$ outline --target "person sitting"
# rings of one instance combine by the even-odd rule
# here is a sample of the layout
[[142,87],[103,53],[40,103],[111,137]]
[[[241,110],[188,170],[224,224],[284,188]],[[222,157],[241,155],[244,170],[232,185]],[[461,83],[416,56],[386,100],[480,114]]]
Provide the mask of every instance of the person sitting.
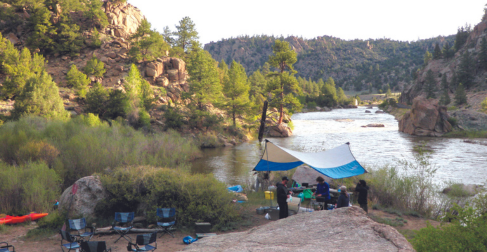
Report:
[[347,188],[345,186],[341,186],[340,189],[341,192],[340,193],[337,203],[337,208],[345,207],[349,207],[349,196],[347,192]]
[[[329,185],[324,179],[322,176],[318,176],[316,180],[318,183],[316,191],[313,194],[314,196],[319,197],[324,201],[324,209],[327,210],[328,210],[328,204],[330,203],[331,199],[329,191]],[[317,197],[317,201],[319,200]]]

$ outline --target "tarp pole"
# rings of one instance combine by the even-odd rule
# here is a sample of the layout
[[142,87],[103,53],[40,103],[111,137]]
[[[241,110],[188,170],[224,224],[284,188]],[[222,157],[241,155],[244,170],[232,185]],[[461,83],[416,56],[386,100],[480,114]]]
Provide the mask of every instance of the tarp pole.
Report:
[[[265,145],[265,150],[267,162],[268,172],[269,182],[270,180],[270,173],[269,162],[268,157],[267,144],[268,140],[266,138]],[[272,198],[270,197],[269,196],[270,200],[270,206],[272,209]],[[277,198],[277,195],[276,196]]]

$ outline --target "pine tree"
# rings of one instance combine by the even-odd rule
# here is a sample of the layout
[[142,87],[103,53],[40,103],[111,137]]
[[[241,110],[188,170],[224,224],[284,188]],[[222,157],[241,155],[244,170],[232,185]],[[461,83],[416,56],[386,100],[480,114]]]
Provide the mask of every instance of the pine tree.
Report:
[[39,77],[32,77],[27,80],[26,84],[20,94],[16,97],[16,101],[14,105],[14,109],[12,113],[13,117],[17,119],[25,115],[33,115],[42,116],[51,119],[56,119],[67,120],[69,117],[69,113],[65,110],[62,98],[59,95],[59,90],[56,84],[52,80],[51,76],[47,72],[43,71]]
[[83,69],[84,73],[89,76],[102,77],[106,71],[104,67],[104,63],[99,60],[98,59],[94,54],[91,59],[88,61],[86,65]]
[[189,60],[187,65],[188,73],[191,77],[190,80],[190,90],[189,94],[192,95],[192,99],[200,110],[202,110],[204,105],[215,100],[221,91],[221,87],[216,63],[207,51],[200,49],[192,50],[189,56]]
[[435,46],[433,55],[433,59],[440,59],[442,56],[442,52],[438,43],[436,43]]
[[84,11],[85,17],[89,19],[91,23],[91,26],[94,27],[98,26],[98,27],[102,28],[108,25],[108,21],[107,17],[105,13],[102,9],[103,2],[100,0],[90,0],[88,4],[88,11]]
[[97,82],[92,86],[94,87],[90,88],[86,96],[86,106],[85,111],[89,113],[92,113],[97,115],[101,118],[105,118],[106,107],[108,99],[108,94],[107,90],[103,87],[101,83]]
[[176,25],[176,30],[173,35],[177,36],[177,37],[175,41],[175,46],[180,47],[185,51],[192,47],[198,38],[198,33],[195,28],[195,25],[192,20],[188,17],[184,17],[183,19],[179,21],[179,25]]
[[81,98],[85,98],[88,88],[88,86],[91,82],[86,75],[77,69],[76,65],[73,64],[68,72],[66,77],[68,86],[74,87],[76,90],[76,94]]
[[250,90],[249,92],[250,96],[254,97],[258,95],[263,93],[267,84],[267,81],[265,77],[260,71],[261,70],[257,70],[249,77],[250,85]]
[[448,83],[446,74],[445,73],[442,77],[441,83],[442,93],[439,103],[442,105],[447,105],[451,103],[451,99],[449,95],[449,85]]
[[140,60],[149,61],[162,56],[166,53],[164,52],[169,49],[169,45],[165,42],[163,36],[157,32],[150,29],[152,25],[145,19],[143,19],[137,30],[131,37],[131,48],[129,51],[129,55],[135,63]]
[[465,25],[465,27],[458,28],[457,33],[455,39],[455,43],[454,45],[455,51],[459,51],[461,48],[466,42],[471,31],[471,29],[470,25]]
[[96,28],[94,28],[91,37],[91,42],[90,46],[93,48],[97,48],[101,47],[102,42],[100,38],[100,34]]
[[451,47],[449,43],[447,42],[446,42],[443,47],[442,52],[443,56],[447,59],[449,59],[453,57],[455,52],[454,51]]
[[221,85],[223,85],[228,77],[228,73],[229,69],[228,66],[224,60],[222,59],[219,63],[218,65],[219,77]]
[[321,100],[321,104],[328,107],[335,107],[338,103],[338,98],[337,94],[336,87],[333,77],[329,77],[325,83],[322,89],[322,92],[323,96]]
[[245,114],[250,109],[249,96],[248,92],[250,88],[247,82],[247,76],[245,70],[242,65],[232,60],[231,66],[228,72],[228,78],[224,82],[222,90],[224,97],[223,103],[223,107],[231,117],[233,122],[233,126],[236,127],[236,118],[241,116]]
[[[340,86],[337,90],[337,95],[338,101],[340,104],[344,104],[346,102],[347,98],[347,97],[344,92],[342,88]],[[389,90],[390,92],[390,89]]]
[[431,71],[433,70],[428,70],[427,73],[425,80],[425,85],[424,90],[426,93],[426,98],[436,98],[435,94],[436,88],[436,83],[434,75],[435,74]]
[[486,70],[487,68],[487,41],[485,37],[483,37],[481,41],[480,48],[479,57],[478,55],[479,62],[481,69]]
[[460,83],[457,88],[455,94],[454,101],[455,99],[455,104],[458,105],[467,104],[467,98],[465,90],[462,83]]
[[[279,117],[278,124],[281,124],[283,118],[284,96],[285,92],[286,94],[300,90],[299,86],[297,85],[297,81],[293,75],[295,72],[293,68],[293,65],[297,60],[296,52],[290,48],[289,42],[284,41],[276,40],[273,49],[273,55],[269,55],[269,61],[270,66],[277,68],[278,72],[268,74],[275,77],[279,83],[278,87],[274,85],[273,92],[279,97],[275,97],[277,101],[280,113]],[[286,75],[284,73],[287,69]],[[287,88],[289,90],[284,90]]]
[[48,9],[44,7],[40,7],[36,9],[35,8],[32,14],[28,21],[29,21],[28,25],[32,31],[30,36],[27,41],[30,48],[34,49],[38,48],[42,52],[49,53],[54,52],[56,48],[56,44],[54,39],[57,34],[56,29],[51,22],[51,15]]
[[459,65],[457,74],[458,82],[462,83],[466,89],[468,89],[473,86],[474,82],[474,79],[475,63],[473,58],[468,50],[466,50],[463,54]]
[[73,56],[79,53],[80,50],[83,45],[83,38],[80,34],[80,30],[79,26],[73,23],[69,15],[61,15],[60,20],[57,25],[57,34],[55,37],[56,46],[55,51],[64,54],[69,54]]

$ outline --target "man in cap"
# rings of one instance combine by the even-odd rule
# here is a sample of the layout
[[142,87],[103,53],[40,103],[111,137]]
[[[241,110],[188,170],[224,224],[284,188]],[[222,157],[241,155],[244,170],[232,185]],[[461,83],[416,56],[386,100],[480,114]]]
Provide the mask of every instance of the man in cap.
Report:
[[276,194],[277,198],[277,202],[279,206],[280,211],[279,212],[279,219],[285,218],[288,217],[288,207],[287,200],[290,196],[290,192],[287,187],[287,183],[289,180],[287,176],[283,176],[281,182],[277,184],[277,190]]

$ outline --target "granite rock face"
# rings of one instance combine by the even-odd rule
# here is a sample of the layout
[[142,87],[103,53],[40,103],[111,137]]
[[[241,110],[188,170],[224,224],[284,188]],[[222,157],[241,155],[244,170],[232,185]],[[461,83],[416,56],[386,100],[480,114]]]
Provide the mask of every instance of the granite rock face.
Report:
[[357,207],[349,207],[328,211],[318,211],[310,213],[302,213],[242,232],[227,234],[204,238],[188,246],[184,251],[282,251],[375,251],[414,251],[412,245],[395,229],[390,226],[378,223],[370,219],[363,210]]

